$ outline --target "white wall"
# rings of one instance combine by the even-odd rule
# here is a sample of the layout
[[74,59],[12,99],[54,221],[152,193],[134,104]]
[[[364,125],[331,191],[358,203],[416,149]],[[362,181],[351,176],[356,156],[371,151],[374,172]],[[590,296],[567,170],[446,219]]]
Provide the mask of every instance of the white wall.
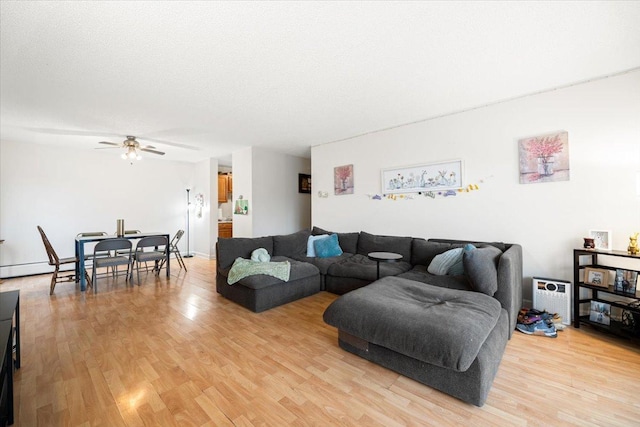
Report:
[[[640,231],[640,198],[636,197],[635,177],[640,168],[640,71],[601,80],[359,137],[346,141],[312,147],[312,166],[313,184],[312,217],[314,225],[337,231],[366,231],[380,234],[514,242],[522,245],[524,253],[524,275],[572,280],[572,249],[582,245],[582,239],[589,229],[613,230],[613,249],[626,250],[630,233]],[[370,200],[367,195],[380,194],[380,169],[442,161],[459,158],[465,160],[465,183],[479,183],[480,190],[451,197],[432,199],[416,195],[414,200]],[[520,185],[519,180],[517,139],[560,130],[568,131],[571,169],[571,181]],[[333,167],[354,164],[355,194],[334,196],[333,188]],[[328,191],[329,198],[318,198],[318,191]],[[525,289],[525,299],[530,298],[530,289]]]
[[[190,244],[192,253],[202,257],[210,259],[215,258],[215,243],[218,234],[217,221],[217,181],[218,159],[208,159],[195,164],[194,182],[194,186],[191,190],[190,223],[191,232],[190,237]],[[195,200],[198,193],[204,195],[204,205],[201,211],[201,217],[198,217],[198,212]],[[214,205],[214,209],[210,208]]]
[[[127,229],[168,232],[172,237],[177,230],[186,226],[186,188],[192,188],[192,203],[195,193],[208,191],[210,177],[206,176],[206,170],[215,167],[204,164],[197,170],[192,163],[156,160],[149,156],[131,165],[109,150],[74,150],[31,144],[2,141],[0,145],[0,238],[7,240],[0,248],[0,277],[6,277],[51,271],[45,263],[46,253],[35,226],[41,225],[60,256],[72,256],[74,252],[74,238],[77,233],[85,231],[98,231],[115,232],[117,219],[123,218]],[[192,216],[191,248],[197,248],[205,256],[210,255],[204,248],[209,247],[210,234],[206,229],[203,234]],[[209,202],[217,195],[217,184],[204,199]],[[187,251],[184,237],[179,246],[182,252]]]
[[233,215],[232,233],[234,237],[253,237],[253,215],[252,196],[253,192],[252,177],[252,148],[247,148],[235,151],[232,153],[232,170],[234,171],[233,184],[233,205],[240,196],[249,201],[249,206],[248,215]]
[[249,200],[249,215],[234,215],[233,232],[235,237],[249,237],[292,233],[311,226],[311,203],[309,194],[298,193],[298,173],[310,174],[310,160],[294,156],[279,153],[258,147],[253,147],[233,153],[234,189],[233,195],[234,203],[241,194],[245,200]]

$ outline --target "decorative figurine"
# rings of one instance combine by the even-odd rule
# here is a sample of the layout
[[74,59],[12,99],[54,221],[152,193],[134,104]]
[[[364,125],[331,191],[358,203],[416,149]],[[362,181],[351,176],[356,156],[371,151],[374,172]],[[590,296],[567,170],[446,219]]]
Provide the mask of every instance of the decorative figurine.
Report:
[[584,240],[584,248],[587,249],[594,249],[595,247],[595,245],[594,238],[589,238],[585,237]]
[[640,233],[636,233],[628,238],[631,240],[627,249],[629,253],[629,254],[634,255],[638,254],[640,252],[640,248],[638,246],[638,237]]

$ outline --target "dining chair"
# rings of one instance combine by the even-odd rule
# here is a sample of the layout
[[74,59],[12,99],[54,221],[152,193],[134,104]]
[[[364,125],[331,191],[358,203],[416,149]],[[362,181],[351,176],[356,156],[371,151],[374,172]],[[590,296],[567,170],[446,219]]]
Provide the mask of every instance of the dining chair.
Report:
[[[162,268],[167,266],[161,263],[162,259],[166,259],[168,247],[168,241],[166,236],[151,236],[142,238],[138,241],[133,258],[136,266],[136,269],[138,285],[140,285],[140,263],[154,262],[154,266],[153,270],[157,276]],[[145,271],[149,271],[146,267]]]
[[[49,260],[48,264],[55,267],[52,275],[50,287],[50,295],[53,295],[54,290],[57,283],[76,281],[76,266],[79,261],[77,257],[72,257],[60,258],[52,246],[48,238],[43,230],[40,226],[36,226],[41,236]],[[73,263],[74,269],[71,271],[60,271],[60,267],[63,265],[68,265]],[[88,286],[92,286],[92,281],[89,279],[88,274],[85,269],[85,278],[86,276]]]
[[[112,268],[112,274],[117,278],[117,266],[123,265],[127,265],[126,276],[128,282],[132,274],[132,244],[130,240],[118,238],[99,241],[94,248],[94,255],[92,277],[94,292],[97,292],[97,270],[103,267]],[[105,253],[108,255],[103,255]]]
[[[125,230],[124,233],[124,235],[141,234],[141,231],[139,230]],[[117,235],[117,232],[113,234],[116,235]]]
[[[77,237],[91,237],[108,236],[108,232],[82,232],[77,234]],[[96,254],[90,253],[85,253],[84,256],[84,261],[93,261],[94,257],[99,256],[107,256],[110,254],[106,253],[102,253]]]
[[[184,268],[186,272],[187,270],[180,252],[178,248],[178,244],[180,240],[184,234],[184,230],[178,230],[172,239],[169,244],[169,248],[170,254],[173,253],[178,261],[179,265],[181,269]],[[166,261],[166,257],[161,260],[159,269],[163,267]]]

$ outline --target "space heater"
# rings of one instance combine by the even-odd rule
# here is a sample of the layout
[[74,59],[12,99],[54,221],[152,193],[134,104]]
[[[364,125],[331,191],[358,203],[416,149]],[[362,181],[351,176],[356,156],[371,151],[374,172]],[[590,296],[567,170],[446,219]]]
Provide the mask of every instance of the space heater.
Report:
[[533,277],[533,308],[540,310],[545,310],[550,313],[556,313],[562,317],[562,323],[566,325],[571,325],[571,282],[553,279],[537,278]]

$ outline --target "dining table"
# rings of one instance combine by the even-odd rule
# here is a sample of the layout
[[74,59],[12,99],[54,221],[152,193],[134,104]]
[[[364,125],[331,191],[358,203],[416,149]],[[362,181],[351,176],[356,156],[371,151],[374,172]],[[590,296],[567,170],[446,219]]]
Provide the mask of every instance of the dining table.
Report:
[[[80,283],[80,290],[85,292],[87,284],[85,274],[86,269],[85,264],[85,245],[89,243],[102,241],[110,239],[117,239],[122,238],[131,240],[136,239],[140,239],[144,237],[161,236],[166,237],[168,245],[170,235],[168,233],[156,232],[142,232],[144,233],[126,234],[122,236],[112,235],[86,236],[77,236],[75,239],[75,254],[78,260],[76,264],[76,281]],[[165,250],[166,254],[166,276],[170,277],[170,257],[171,251],[167,250],[168,246]],[[135,244],[131,250],[135,252]]]

